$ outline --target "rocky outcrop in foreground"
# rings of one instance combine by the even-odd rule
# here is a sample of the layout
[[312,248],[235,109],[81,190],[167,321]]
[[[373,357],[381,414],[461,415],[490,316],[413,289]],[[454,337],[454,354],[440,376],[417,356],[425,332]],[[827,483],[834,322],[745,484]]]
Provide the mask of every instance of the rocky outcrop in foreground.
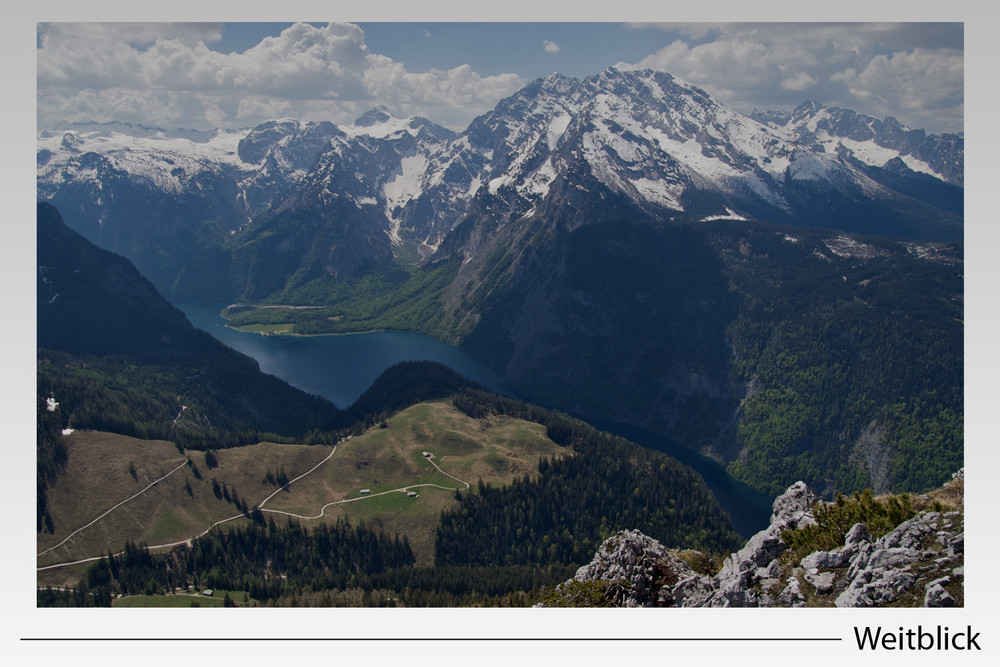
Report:
[[[831,550],[816,550],[795,561],[786,555],[790,548],[782,533],[816,524],[815,512],[821,505],[804,483],[798,482],[775,500],[769,527],[750,538],[742,549],[726,557],[716,575],[701,574],[692,567],[708,559],[702,553],[673,551],[638,531],[623,531],[605,540],[590,563],[580,568],[574,578],[559,586],[540,606],[563,606],[792,607],[961,606],[963,598],[964,556],[964,515],[962,511],[935,511],[932,505],[875,539],[864,523],[856,523],[847,531],[842,545]],[[961,496],[964,482],[962,470],[942,489]]]

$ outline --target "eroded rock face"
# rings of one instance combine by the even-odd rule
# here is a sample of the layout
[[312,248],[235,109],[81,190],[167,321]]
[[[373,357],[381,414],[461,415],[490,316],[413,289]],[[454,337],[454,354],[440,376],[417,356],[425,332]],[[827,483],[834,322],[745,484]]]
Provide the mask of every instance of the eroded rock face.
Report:
[[599,548],[592,562],[578,569],[574,579],[578,581],[606,581],[612,583],[606,590],[617,605],[626,607],[669,606],[672,599],[672,590],[679,581],[691,578],[695,573],[686,563],[671,554],[662,544],[638,531],[622,531],[606,540]]
[[[904,596],[920,593],[914,585],[949,567],[961,567],[961,552],[954,549],[962,540],[964,521],[961,513],[924,512],[901,524],[878,540],[863,542],[847,568],[846,585],[836,598],[834,603],[839,607],[864,607],[881,606],[896,602]],[[924,583],[923,606],[951,606],[955,604],[955,598],[943,588],[952,581],[949,577],[940,577]]]
[[[960,512],[923,511],[876,540],[864,524],[855,524],[846,534],[843,546],[829,551],[814,551],[795,563],[781,563],[782,554],[789,548],[781,536],[783,531],[815,524],[813,513],[817,497],[800,481],[775,500],[769,527],[750,538],[742,549],[727,557],[716,576],[701,575],[657,541],[637,531],[623,531],[603,542],[591,563],[578,569],[575,581],[608,581],[605,592],[617,606],[733,607],[808,607],[811,597],[823,606],[866,607],[890,605],[942,607],[960,605],[953,592],[960,591],[964,573],[964,515]],[[962,470],[954,478],[965,477]]]
[[770,524],[766,532],[779,532],[783,530],[807,526],[815,523],[811,509],[817,500],[815,495],[804,482],[800,481],[791,486],[773,502]]

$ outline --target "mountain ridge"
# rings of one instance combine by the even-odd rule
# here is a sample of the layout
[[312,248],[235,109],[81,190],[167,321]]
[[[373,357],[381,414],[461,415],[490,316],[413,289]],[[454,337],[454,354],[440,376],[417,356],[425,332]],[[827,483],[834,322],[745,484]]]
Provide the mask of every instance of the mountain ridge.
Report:
[[[383,267],[402,260],[421,262],[433,257],[449,232],[469,216],[500,216],[495,223],[526,215],[582,221],[562,212],[567,203],[579,212],[616,197],[655,219],[747,218],[792,224],[804,214],[827,227],[842,228],[849,216],[864,218],[847,231],[875,231],[930,240],[960,239],[960,203],[922,202],[920,187],[898,191],[899,169],[894,180],[881,177],[886,164],[898,158],[911,170],[959,188],[962,183],[963,139],[956,135],[931,135],[847,110],[806,104],[787,114],[739,114],[724,107],[702,90],[662,72],[611,69],[579,80],[555,74],[532,82],[456,133],[420,118],[397,119],[384,108],[350,126],[285,119],[265,122],[248,131],[172,132],[148,127],[117,140],[112,126],[83,125],[66,132],[42,131],[39,136],[39,196],[56,204],[79,232],[135,261],[169,295],[195,287],[179,276],[181,259],[155,258],[149,239],[211,254],[230,271],[228,252],[265,234],[277,234],[300,264],[313,252],[288,230],[304,217],[316,220],[333,245],[350,247],[324,264],[329,275],[355,275],[367,264]],[[160,197],[169,192],[173,200],[141,225],[127,210],[129,199]],[[224,283],[230,296],[267,296],[246,289],[239,265]],[[363,221],[364,232],[343,229],[345,215]],[[322,211],[333,204],[341,209],[335,220],[323,217]],[[262,216],[271,220],[255,230],[248,223]],[[184,212],[197,210],[195,221],[181,222]],[[816,197],[827,201],[824,209],[809,205]],[[296,272],[292,266],[281,274],[289,279]],[[872,196],[885,201],[873,208]],[[905,222],[916,215],[921,225]]]

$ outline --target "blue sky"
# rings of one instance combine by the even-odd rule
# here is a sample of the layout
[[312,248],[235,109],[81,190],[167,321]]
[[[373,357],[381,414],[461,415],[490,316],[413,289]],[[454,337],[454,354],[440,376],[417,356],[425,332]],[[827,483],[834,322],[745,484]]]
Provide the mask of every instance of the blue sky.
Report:
[[[369,49],[405,63],[411,70],[448,69],[468,63],[476,72],[486,75],[516,72],[530,80],[557,71],[568,76],[582,77],[601,71],[609,62],[638,60],[662,46],[663,37],[655,32],[630,29],[626,23],[524,23],[518,22],[434,23],[360,22]],[[228,52],[245,50],[255,45],[265,36],[277,36],[289,23],[226,23],[216,48]],[[545,49],[545,41],[559,45],[559,51]]]
[[269,118],[286,117],[347,123],[379,103],[399,116],[420,115],[457,130],[533,79],[555,72],[579,78],[599,73],[607,67],[660,69],[701,87],[732,108],[747,114],[755,108],[790,109],[808,99],[881,117],[891,115],[907,125],[935,132],[964,130],[964,32],[962,23],[680,23],[676,24],[483,22],[467,23],[152,23],[50,22],[37,25],[37,122],[43,128],[74,121],[123,121],[165,127],[249,127]]

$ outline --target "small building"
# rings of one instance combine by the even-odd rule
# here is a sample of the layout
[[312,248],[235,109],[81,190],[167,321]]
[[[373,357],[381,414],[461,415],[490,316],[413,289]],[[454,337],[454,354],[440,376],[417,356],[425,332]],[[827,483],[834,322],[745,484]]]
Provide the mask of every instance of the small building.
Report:
[[431,453],[426,451],[422,452],[422,454],[425,458],[429,458],[431,457]]
[[360,492],[361,495],[366,495],[370,494],[371,490],[369,489],[361,489]]
[[202,595],[207,596],[213,596],[214,594],[214,590],[209,588],[207,588],[202,591]]
[[410,491],[406,495],[410,498],[414,498],[418,497],[418,494],[416,492]]

